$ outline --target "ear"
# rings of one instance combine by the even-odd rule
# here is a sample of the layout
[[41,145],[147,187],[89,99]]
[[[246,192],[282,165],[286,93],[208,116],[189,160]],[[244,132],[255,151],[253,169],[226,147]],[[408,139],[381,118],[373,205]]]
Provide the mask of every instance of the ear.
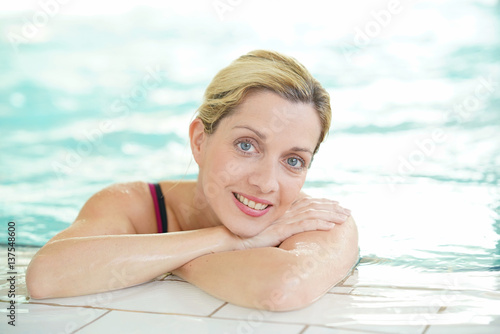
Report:
[[207,134],[205,133],[204,126],[201,119],[197,118],[191,122],[189,129],[190,143],[193,156],[198,165],[200,165],[202,154],[203,144],[207,138]]

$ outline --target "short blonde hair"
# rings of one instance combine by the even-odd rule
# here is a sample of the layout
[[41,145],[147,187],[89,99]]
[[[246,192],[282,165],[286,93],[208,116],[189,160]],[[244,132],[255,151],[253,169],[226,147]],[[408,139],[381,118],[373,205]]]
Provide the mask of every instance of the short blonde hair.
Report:
[[273,51],[261,50],[255,50],[238,58],[216,75],[205,91],[203,104],[199,107],[197,116],[203,122],[206,133],[211,134],[215,131],[219,122],[225,117],[229,116],[243,100],[251,90],[260,89],[269,90],[292,102],[309,103],[313,105],[319,116],[321,124],[321,132],[314,153],[318,151],[320,144],[325,138],[331,124],[331,111],[329,95],[317,80],[313,78],[306,68],[295,59]]

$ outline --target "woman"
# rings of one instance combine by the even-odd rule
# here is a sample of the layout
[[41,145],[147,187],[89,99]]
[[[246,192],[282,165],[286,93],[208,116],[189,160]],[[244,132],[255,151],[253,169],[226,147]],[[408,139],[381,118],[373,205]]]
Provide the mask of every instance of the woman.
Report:
[[191,149],[199,170],[198,180],[178,182],[166,181],[153,185],[141,182],[113,185],[97,193],[88,200],[71,226],[54,237],[35,255],[27,270],[26,281],[32,299],[71,296],[102,292],[142,283],[168,272],[174,273],[216,297],[241,306],[272,310],[289,310],[304,307],[319,298],[349,273],[358,259],[357,229],[349,211],[334,201],[309,197],[301,192],[311,162],[330,126],[331,114],[328,94],[303,66],[293,59],[275,52],[257,50],[244,55],[219,72],[206,90],[204,101],[189,129]]

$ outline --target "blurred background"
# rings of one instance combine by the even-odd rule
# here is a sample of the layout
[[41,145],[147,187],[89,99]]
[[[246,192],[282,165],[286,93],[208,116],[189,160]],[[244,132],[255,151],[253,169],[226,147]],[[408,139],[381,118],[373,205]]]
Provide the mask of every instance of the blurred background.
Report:
[[385,264],[420,270],[489,272],[500,270],[500,166],[500,6],[497,0],[427,1],[400,0],[340,2],[271,0],[121,1],[38,0],[15,4],[3,2],[0,6],[0,186],[0,243],[7,243],[7,221],[16,221],[18,245],[40,246],[73,221],[82,205],[92,194],[113,183],[140,180],[151,182],[167,179],[196,179],[197,167],[192,161],[188,141],[188,126],[212,77],[232,60],[253,49],[273,49],[294,57],[304,64],[330,93],[334,115],[331,131],[310,169],[305,190],[312,195],[334,198],[352,210],[360,230],[360,246],[364,265]]

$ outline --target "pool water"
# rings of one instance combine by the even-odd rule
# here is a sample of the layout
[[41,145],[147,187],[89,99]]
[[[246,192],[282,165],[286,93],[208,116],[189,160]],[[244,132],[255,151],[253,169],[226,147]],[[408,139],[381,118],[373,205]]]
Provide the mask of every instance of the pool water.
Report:
[[[1,240],[6,240],[8,221],[15,221],[18,245],[41,246],[59,231],[69,226],[88,197],[109,184],[137,180],[196,179],[196,165],[190,158],[187,128],[210,80],[217,71],[238,56],[256,48],[276,49],[300,59],[330,92],[334,114],[331,132],[315,158],[305,188],[312,195],[333,198],[352,210],[359,227],[362,265],[383,264],[426,271],[500,271],[500,137],[500,39],[500,13],[498,3],[490,1],[438,2],[407,2],[385,27],[377,19],[384,2],[362,9],[348,6],[349,20],[331,9],[334,20],[314,21],[312,9],[291,5],[292,17],[273,27],[273,16],[264,12],[258,24],[254,16],[260,10],[247,2],[222,17],[212,8],[191,13],[141,7],[129,11],[80,17],[63,11],[55,15],[32,36],[23,36],[24,25],[37,11],[0,14],[0,29],[6,33],[0,37],[0,202]],[[22,36],[22,42],[12,42],[12,36]]]

